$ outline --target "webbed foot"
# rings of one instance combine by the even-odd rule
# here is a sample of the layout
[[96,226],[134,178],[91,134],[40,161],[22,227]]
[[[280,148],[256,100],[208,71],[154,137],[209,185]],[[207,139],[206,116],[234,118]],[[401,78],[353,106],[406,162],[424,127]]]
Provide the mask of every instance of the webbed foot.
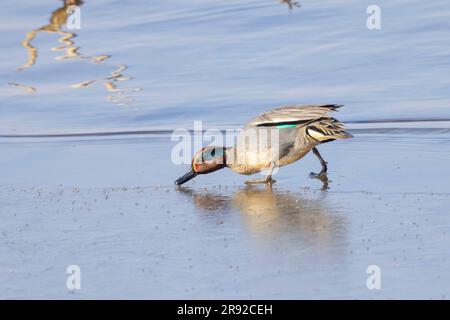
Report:
[[321,190],[327,190],[329,187],[329,180],[326,171],[321,171],[319,174],[312,172],[308,176],[312,179],[317,179],[321,181],[323,185],[322,186]]
[[310,172],[309,177],[312,179],[320,179],[318,180],[327,179],[328,181],[327,172],[322,171],[318,173],[312,172]]
[[261,179],[255,179],[246,181],[245,184],[249,185],[254,184],[267,184],[271,185],[275,183],[277,181],[271,178]]

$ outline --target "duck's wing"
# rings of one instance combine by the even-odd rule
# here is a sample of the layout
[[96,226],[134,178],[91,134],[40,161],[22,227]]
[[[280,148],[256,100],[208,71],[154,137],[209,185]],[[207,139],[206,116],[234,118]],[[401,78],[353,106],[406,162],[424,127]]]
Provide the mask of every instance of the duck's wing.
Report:
[[333,111],[337,110],[342,105],[330,104],[325,105],[301,105],[283,106],[266,112],[258,116],[247,123],[245,127],[261,127],[297,125],[302,124],[307,125],[307,124],[322,118],[330,118],[328,114]]

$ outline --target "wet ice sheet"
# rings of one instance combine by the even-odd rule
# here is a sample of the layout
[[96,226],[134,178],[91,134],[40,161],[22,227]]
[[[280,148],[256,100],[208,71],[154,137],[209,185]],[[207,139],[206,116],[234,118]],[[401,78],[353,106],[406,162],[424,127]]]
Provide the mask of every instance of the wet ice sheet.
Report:
[[[312,155],[295,164],[282,168],[272,190],[264,187],[244,187],[245,178],[226,170],[198,178],[179,190],[172,183],[187,168],[172,165],[168,159],[172,145],[167,137],[139,137],[69,141],[28,141],[4,139],[1,146],[6,156],[0,160],[1,167],[10,169],[1,172],[0,211],[2,216],[0,276],[1,296],[6,298],[291,298],[446,298],[450,293],[448,244],[450,221],[448,214],[450,192],[446,179],[449,168],[440,165],[449,155],[449,137],[445,135],[401,135],[360,134],[353,140],[323,145],[321,151],[329,162],[331,182],[327,191],[322,191],[320,182],[306,178],[309,172],[319,167]],[[82,271],[82,290],[71,294],[65,287],[66,266],[78,264]],[[369,291],[366,286],[366,267],[374,264],[380,266],[382,273],[382,291]],[[30,157],[37,160],[29,164]]]

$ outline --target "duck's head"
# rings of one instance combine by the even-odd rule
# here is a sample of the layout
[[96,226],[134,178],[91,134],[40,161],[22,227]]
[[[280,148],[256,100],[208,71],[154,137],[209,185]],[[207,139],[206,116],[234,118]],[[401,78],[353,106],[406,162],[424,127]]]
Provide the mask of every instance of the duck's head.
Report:
[[188,172],[176,180],[175,183],[177,186],[183,184],[197,176],[199,174],[205,174],[213,172],[223,168],[226,166],[226,149],[223,147],[213,146],[209,146],[203,148],[196,153],[193,158],[191,163],[191,167]]

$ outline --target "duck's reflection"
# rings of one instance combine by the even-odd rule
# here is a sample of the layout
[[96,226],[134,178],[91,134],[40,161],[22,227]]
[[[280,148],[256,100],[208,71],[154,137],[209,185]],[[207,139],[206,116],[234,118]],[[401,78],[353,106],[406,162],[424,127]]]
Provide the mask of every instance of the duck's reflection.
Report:
[[334,243],[345,234],[345,224],[341,215],[337,213],[338,208],[331,209],[327,204],[327,192],[304,195],[273,188],[268,186],[247,186],[235,190],[230,193],[223,190],[210,191],[205,189],[196,190],[185,187],[178,188],[179,192],[190,196],[197,209],[202,212],[226,212],[238,211],[242,213],[245,223],[251,231],[263,235],[289,235],[298,240],[319,244]]
[[[48,24],[28,32],[25,38],[22,42],[23,47],[28,51],[28,61],[17,70],[22,71],[31,67],[36,63],[38,56],[38,49],[31,44],[39,32],[54,33],[60,35],[58,42],[62,44],[50,48],[53,51],[63,51],[63,54],[55,58],[57,60],[87,60],[95,64],[102,62],[112,57],[106,54],[90,56],[83,55],[79,52],[80,47],[75,44],[74,40],[77,35],[73,32],[65,31],[65,27],[67,23],[69,16],[73,13],[72,6],[82,6],[85,1],[79,0],[63,0],[63,6],[53,11]],[[124,96],[124,93],[139,91],[141,88],[127,88],[119,89],[117,85],[117,81],[126,81],[132,79],[132,77],[127,77],[122,74],[128,67],[125,65],[117,65],[115,70],[109,75],[103,78],[88,80],[72,85],[73,88],[82,88],[87,87],[95,83],[102,83],[105,89],[108,91],[107,100],[120,104],[126,104],[134,101],[133,98]],[[30,88],[29,86],[13,83],[14,86],[25,88]],[[36,87],[33,91],[25,90],[29,93],[36,92]]]

